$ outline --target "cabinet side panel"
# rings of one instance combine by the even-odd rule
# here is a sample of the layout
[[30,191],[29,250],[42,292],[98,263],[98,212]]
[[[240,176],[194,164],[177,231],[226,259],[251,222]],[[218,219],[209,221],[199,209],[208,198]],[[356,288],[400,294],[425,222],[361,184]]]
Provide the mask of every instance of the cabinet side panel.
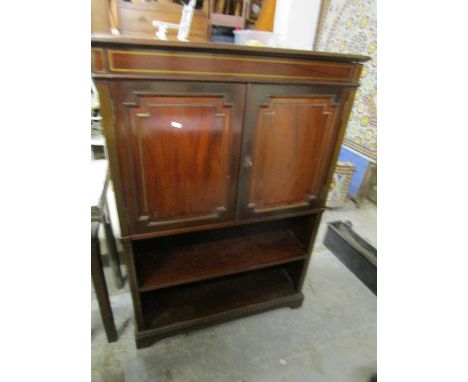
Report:
[[[335,138],[333,151],[330,153],[330,157],[327,162],[327,171],[324,182],[324,186],[322,189],[321,198],[326,199],[335,169],[338,158],[343,142],[349,118],[353,105],[357,88],[342,88],[340,97],[342,100],[343,105],[339,120],[339,129]],[[354,67],[353,81],[358,83],[360,78],[363,65],[361,64],[355,64]]]
[[305,280],[308,269],[309,262],[313,254],[313,250],[320,223],[322,217],[322,213],[318,213],[320,214],[313,215],[305,228],[308,233],[308,245],[307,256],[302,268],[298,273],[298,277],[295,285],[297,291],[301,291]]
[[137,331],[141,331],[146,327],[144,322],[140,294],[138,288],[137,271],[135,267],[135,259],[133,250],[133,246],[132,242],[124,242],[123,245],[124,253],[126,264],[131,295],[132,295],[132,299],[135,317]]
[[114,113],[113,100],[112,102],[111,93],[114,89],[116,83],[109,83],[106,81],[96,80],[96,85],[99,95],[101,109],[101,113],[103,120],[103,128],[106,140],[106,144],[109,158],[109,167],[118,209],[119,222],[122,236],[126,236],[129,232],[129,228],[126,204],[125,200],[124,183],[122,180],[121,161],[122,159],[119,154],[118,147],[118,140],[116,134],[116,121]]

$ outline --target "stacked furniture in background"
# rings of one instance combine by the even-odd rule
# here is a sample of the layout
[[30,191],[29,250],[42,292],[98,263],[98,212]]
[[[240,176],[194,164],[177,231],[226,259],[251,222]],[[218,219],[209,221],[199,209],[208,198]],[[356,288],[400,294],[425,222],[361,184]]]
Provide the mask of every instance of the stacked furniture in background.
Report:
[[[111,34],[111,28],[116,29],[122,35],[136,37],[154,37],[156,30],[152,23],[155,20],[171,23],[179,23],[182,11],[182,5],[172,0],[142,1],[108,0],[92,0],[92,29],[93,33]],[[205,0],[200,8],[195,9],[190,30],[189,37],[189,41],[200,42],[209,41],[211,33],[209,0]],[[168,32],[168,40],[177,40],[177,31],[169,29]]]
[[219,26],[244,29],[245,25],[246,13],[247,13],[249,1],[245,0],[212,0],[211,4],[210,21],[212,26]]

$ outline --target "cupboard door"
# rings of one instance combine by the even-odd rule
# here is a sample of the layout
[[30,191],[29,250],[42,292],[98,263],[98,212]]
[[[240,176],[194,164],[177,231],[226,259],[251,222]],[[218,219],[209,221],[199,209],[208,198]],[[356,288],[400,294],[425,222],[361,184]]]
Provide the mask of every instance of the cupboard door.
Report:
[[341,107],[340,93],[335,87],[264,85],[249,85],[247,93],[245,130],[243,144],[239,200],[239,212],[241,217],[246,218],[304,211],[323,206],[326,196],[325,180],[330,164],[330,159],[339,128]]
[[117,128],[121,162],[121,170],[127,180],[123,186],[127,188],[123,194],[132,196],[126,201],[131,230],[137,233],[230,220],[234,218],[242,120],[245,91],[245,85],[168,82],[150,82],[126,81],[118,84],[119,102],[116,121],[121,121]]

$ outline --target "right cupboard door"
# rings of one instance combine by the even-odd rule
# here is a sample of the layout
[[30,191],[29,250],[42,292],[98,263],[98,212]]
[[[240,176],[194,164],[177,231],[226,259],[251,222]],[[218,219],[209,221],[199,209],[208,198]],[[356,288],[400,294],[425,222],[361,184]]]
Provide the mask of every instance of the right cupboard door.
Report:
[[339,88],[319,86],[268,85],[249,85],[247,93],[239,191],[239,218],[251,218],[283,214],[292,214],[321,207],[325,204],[327,187],[326,180],[336,142],[341,121],[342,99]]

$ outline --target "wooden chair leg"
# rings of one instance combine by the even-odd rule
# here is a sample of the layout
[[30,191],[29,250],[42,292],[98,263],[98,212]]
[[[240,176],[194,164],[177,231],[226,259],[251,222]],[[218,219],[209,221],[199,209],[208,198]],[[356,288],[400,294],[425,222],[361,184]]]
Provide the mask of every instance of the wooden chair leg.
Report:
[[107,287],[104,274],[98,239],[92,237],[91,242],[91,266],[92,280],[99,306],[102,320],[108,341],[109,342],[115,342],[118,337],[111,306]]
[[116,288],[121,289],[124,284],[123,277],[121,271],[119,258],[117,249],[116,242],[110,222],[108,211],[107,201],[104,207],[103,218],[104,231],[109,257],[109,262],[113,272],[114,279],[114,283]]

